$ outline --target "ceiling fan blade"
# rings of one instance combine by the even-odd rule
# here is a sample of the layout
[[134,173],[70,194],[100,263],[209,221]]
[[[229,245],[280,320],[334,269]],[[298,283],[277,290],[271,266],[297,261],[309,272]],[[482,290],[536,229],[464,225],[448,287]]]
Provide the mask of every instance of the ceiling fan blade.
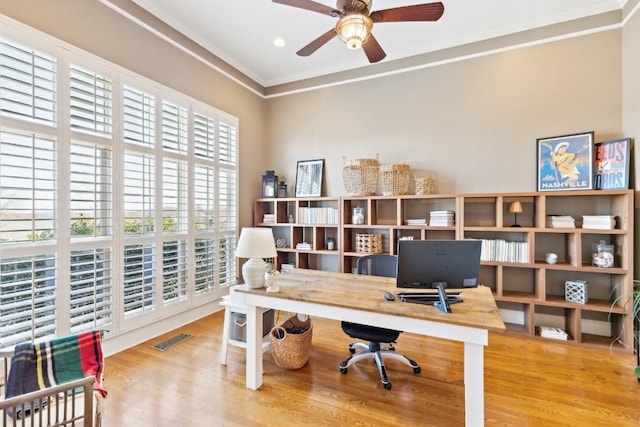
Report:
[[386,54],[378,42],[372,34],[370,34],[367,40],[362,47],[370,63],[378,62],[386,57]]
[[281,4],[303,9],[308,10],[327,15],[335,17],[340,15],[340,11],[338,11],[330,7],[320,3],[315,2],[311,0],[271,0],[275,3]]
[[297,52],[297,55],[302,56],[308,56],[312,54],[321,47],[337,35],[334,27],[333,28],[320,36],[304,47]]
[[444,10],[444,6],[442,2],[435,2],[437,3],[432,3],[400,7],[382,10],[371,12],[370,17],[375,23],[382,22],[422,21],[437,21],[443,14]]

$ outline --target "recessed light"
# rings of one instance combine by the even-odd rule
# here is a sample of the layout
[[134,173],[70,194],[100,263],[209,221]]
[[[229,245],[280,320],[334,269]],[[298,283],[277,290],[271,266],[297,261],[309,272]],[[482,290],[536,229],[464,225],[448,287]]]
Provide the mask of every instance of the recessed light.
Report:
[[276,37],[273,42],[274,46],[278,47],[282,47],[286,45],[286,44],[285,40],[279,37]]

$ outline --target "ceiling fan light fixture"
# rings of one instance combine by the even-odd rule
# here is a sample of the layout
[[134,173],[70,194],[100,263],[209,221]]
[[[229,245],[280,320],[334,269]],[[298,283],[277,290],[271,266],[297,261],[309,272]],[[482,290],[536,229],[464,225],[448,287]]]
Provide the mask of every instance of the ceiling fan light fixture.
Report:
[[353,50],[361,48],[366,41],[371,31],[373,25],[373,21],[369,16],[358,13],[354,13],[346,15],[339,19],[336,25],[336,32],[341,40],[346,44],[348,48]]

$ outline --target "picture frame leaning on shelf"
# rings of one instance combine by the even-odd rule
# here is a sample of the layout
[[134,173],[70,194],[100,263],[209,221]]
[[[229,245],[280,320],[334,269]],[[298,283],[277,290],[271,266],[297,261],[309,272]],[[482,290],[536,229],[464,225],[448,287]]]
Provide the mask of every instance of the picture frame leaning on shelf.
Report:
[[622,138],[614,140],[600,142],[594,144],[594,179],[593,188],[598,190],[611,189],[629,189],[630,172],[631,138]]
[[586,190],[592,189],[593,175],[593,151],[594,131],[576,134],[537,139],[537,191]]
[[318,159],[314,160],[297,161],[296,183],[295,194],[296,197],[320,197],[322,193],[323,175],[324,159]]

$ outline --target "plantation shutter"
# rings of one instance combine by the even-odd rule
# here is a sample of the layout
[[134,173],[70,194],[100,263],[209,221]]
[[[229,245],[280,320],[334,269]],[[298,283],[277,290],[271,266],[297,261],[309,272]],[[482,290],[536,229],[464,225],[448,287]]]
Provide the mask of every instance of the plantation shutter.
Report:
[[124,138],[126,142],[151,148],[155,147],[155,96],[133,88],[125,86],[123,93],[124,113],[123,118]]
[[0,262],[0,317],[1,321],[0,336],[0,347],[9,347],[22,342],[30,341],[55,334],[56,328],[56,256],[50,253],[31,257],[3,258]]
[[113,304],[112,299],[112,279],[113,275],[112,266],[112,250],[105,248],[76,251],[71,251],[71,275],[70,279],[71,291],[70,305],[71,315],[71,332],[76,333],[92,329],[105,329],[112,321]]
[[178,240],[176,241],[168,241],[163,243],[163,301],[165,305],[186,300],[188,295],[187,293],[188,287],[188,268],[187,255],[188,243],[184,240]]
[[97,237],[112,236],[112,198],[113,194],[112,181],[112,148],[103,145],[72,142],[70,158],[70,196],[71,218],[71,238],[86,237],[90,236]]
[[71,65],[70,74],[70,124],[72,129],[99,135],[107,137],[111,136],[113,123],[112,110],[112,84],[111,80],[104,76],[84,69],[75,65]]
[[197,158],[213,160],[216,154],[215,145],[215,120],[198,113],[194,113],[194,153]]
[[184,107],[179,106],[163,100],[162,107],[162,133],[163,149],[171,152],[185,155],[187,153],[188,145],[188,110]]
[[0,38],[0,111],[4,115],[45,124],[55,127],[57,119],[56,66],[55,58],[33,49],[25,47],[4,38]]
[[0,199],[2,203],[2,214],[0,218],[0,239],[9,242],[32,242],[53,239],[55,231],[57,190],[56,185],[56,144],[55,140],[33,134],[18,132],[0,131]]

